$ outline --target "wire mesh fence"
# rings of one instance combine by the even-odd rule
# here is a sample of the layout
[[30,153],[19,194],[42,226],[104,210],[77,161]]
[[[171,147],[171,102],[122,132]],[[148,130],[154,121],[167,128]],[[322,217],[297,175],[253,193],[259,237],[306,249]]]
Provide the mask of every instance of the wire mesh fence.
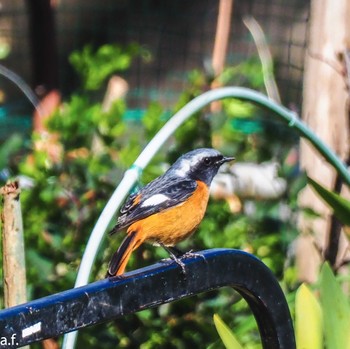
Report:
[[[126,44],[130,42],[135,42],[147,48],[152,53],[152,61],[146,62],[137,58],[131,67],[123,76],[129,82],[128,105],[131,109],[143,109],[152,100],[156,100],[166,107],[172,107],[185,87],[187,73],[194,69],[206,70],[211,63],[218,15],[219,2],[210,0],[178,1],[169,0],[163,1],[149,0],[97,1],[67,0],[51,1],[54,28],[52,32],[50,54],[40,49],[46,45],[40,41],[33,30],[33,17],[43,15],[32,12],[41,10],[32,6],[35,1],[3,0],[0,9],[0,63],[13,70],[35,88],[39,85],[38,70],[53,72],[57,77],[57,87],[63,96],[67,96],[79,86],[79,81],[68,61],[69,53],[88,44],[97,47],[106,43]],[[233,8],[226,61],[226,66],[232,66],[257,55],[256,46],[248,30],[243,23],[242,18],[247,15],[253,16],[263,29],[274,58],[274,70],[278,87],[284,104],[300,109],[302,101],[303,66],[306,46],[309,11],[309,1],[293,0],[289,1],[283,0],[235,0]],[[1,102],[5,108],[4,116],[0,119],[1,137],[13,129],[20,131],[28,128],[28,122],[15,119],[12,111],[16,105],[26,106],[24,113],[26,121],[31,119],[32,108],[25,100],[20,90],[4,78],[0,76]],[[236,85],[245,84],[237,80]],[[13,107],[7,109],[7,104]],[[43,30],[47,24],[43,23]]]

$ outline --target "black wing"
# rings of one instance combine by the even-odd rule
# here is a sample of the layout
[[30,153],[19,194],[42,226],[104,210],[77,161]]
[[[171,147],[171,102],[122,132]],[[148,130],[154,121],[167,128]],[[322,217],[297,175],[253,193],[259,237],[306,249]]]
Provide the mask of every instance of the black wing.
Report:
[[[197,182],[195,180],[179,179],[180,178],[165,180],[160,177],[151,182],[134,195],[130,196],[121,210],[121,214],[118,219],[117,224],[110,233],[110,235],[124,228],[141,219],[143,219],[153,214],[177,205],[183,202],[192,195],[197,186]],[[163,201],[158,203],[156,202],[152,203],[152,197],[154,198],[158,195],[162,195]]]

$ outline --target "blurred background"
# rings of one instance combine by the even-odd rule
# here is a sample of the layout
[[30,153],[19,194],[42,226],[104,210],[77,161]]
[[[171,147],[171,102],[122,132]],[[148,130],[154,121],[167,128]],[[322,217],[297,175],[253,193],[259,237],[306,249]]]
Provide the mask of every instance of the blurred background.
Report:
[[[69,96],[79,85],[79,79],[69,62],[68,57],[74,50],[78,50],[89,44],[96,48],[104,44],[116,43],[120,44],[137,43],[148,49],[153,57],[147,62],[137,57],[131,67],[122,75],[129,83],[128,107],[137,112],[145,108],[151,100],[157,100],[167,107],[171,107],[177,100],[185,86],[186,74],[193,69],[202,69],[209,74],[213,52],[219,7],[216,1],[192,1],[188,3],[181,1],[126,1],[105,0],[102,5],[99,1],[34,1],[4,0],[1,4],[0,32],[1,34],[0,51],[2,63],[22,77],[38,94],[43,95],[51,89],[58,89],[64,97]],[[235,8],[232,12],[229,37],[225,60],[227,65],[234,65],[257,55],[256,45],[242,19],[245,15],[252,15],[262,26],[267,37],[269,46],[274,56],[275,75],[285,105],[294,104],[300,111],[304,58],[306,45],[309,10],[309,2],[301,1],[259,1],[235,1]],[[4,107],[3,113],[12,114],[1,118],[1,132],[5,137],[14,126],[17,131],[30,127],[30,107],[22,92],[6,79],[1,79]],[[16,119],[11,112],[14,108],[19,109]],[[29,115],[29,119],[25,119],[25,111]]]
[[[27,299],[34,299],[72,288],[88,238],[102,210],[124,173],[164,123],[177,111],[195,97],[208,90],[225,86],[239,86],[253,89],[295,112],[346,164],[349,160],[349,138],[348,79],[350,30],[348,20],[350,13],[350,0],[339,0],[336,7],[332,1],[266,0],[177,1],[171,0],[88,0],[0,0],[0,185],[16,178],[20,181],[27,282]],[[213,147],[236,157],[236,163],[220,172],[213,183],[206,216],[193,238],[180,244],[183,250],[223,247],[241,249],[254,254],[269,267],[281,283],[293,314],[297,314],[295,299],[299,285],[304,282],[310,285],[319,297],[319,268],[326,260],[343,282],[348,280],[348,239],[349,195],[340,175],[289,125],[284,123],[268,110],[234,99],[226,99],[204,108],[177,130],[144,171],[138,184],[142,186],[162,173],[180,154],[198,147]],[[259,337],[253,316],[240,296],[231,290],[223,289],[145,311],[80,331],[77,347],[130,348],[224,348],[213,323],[213,314],[218,313],[231,328],[245,348],[260,348]],[[103,278],[111,256],[125,235],[121,233],[115,237],[105,239],[97,257],[91,281]],[[132,270],[168,257],[161,249],[145,244],[134,253],[126,270]],[[56,338],[33,346],[33,348],[59,348],[63,338]],[[321,302],[322,312],[329,313],[335,304]],[[324,328],[326,344],[316,348],[328,347],[330,325]],[[307,328],[310,321],[305,319],[300,328]],[[0,305],[6,304],[0,291]],[[350,306],[345,318],[350,321]]]

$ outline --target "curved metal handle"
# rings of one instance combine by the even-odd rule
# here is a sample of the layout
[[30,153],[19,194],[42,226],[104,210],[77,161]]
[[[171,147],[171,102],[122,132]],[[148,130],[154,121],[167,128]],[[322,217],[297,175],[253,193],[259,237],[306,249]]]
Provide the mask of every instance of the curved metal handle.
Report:
[[[0,311],[0,331],[2,338],[9,338],[6,347],[0,344],[0,348],[14,348],[99,323],[159,305],[204,292],[226,286],[232,287],[242,295],[250,306],[258,325],[264,349],[295,349],[294,331],[287,302],[277,280],[272,273],[262,262],[252,255],[239,250],[225,249],[214,249],[199,252],[194,256],[183,259],[187,274],[183,274],[181,268],[172,261],[159,263],[127,273],[121,276],[99,281],[11,308]],[[11,346],[11,338],[15,338],[16,342]]]

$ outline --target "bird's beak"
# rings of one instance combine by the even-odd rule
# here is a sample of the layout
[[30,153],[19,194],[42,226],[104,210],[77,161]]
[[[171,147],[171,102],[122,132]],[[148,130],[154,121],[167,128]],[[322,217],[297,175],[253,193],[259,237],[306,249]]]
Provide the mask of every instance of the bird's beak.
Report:
[[235,160],[235,157],[225,157],[218,162],[220,165],[221,165],[227,162],[229,162]]

